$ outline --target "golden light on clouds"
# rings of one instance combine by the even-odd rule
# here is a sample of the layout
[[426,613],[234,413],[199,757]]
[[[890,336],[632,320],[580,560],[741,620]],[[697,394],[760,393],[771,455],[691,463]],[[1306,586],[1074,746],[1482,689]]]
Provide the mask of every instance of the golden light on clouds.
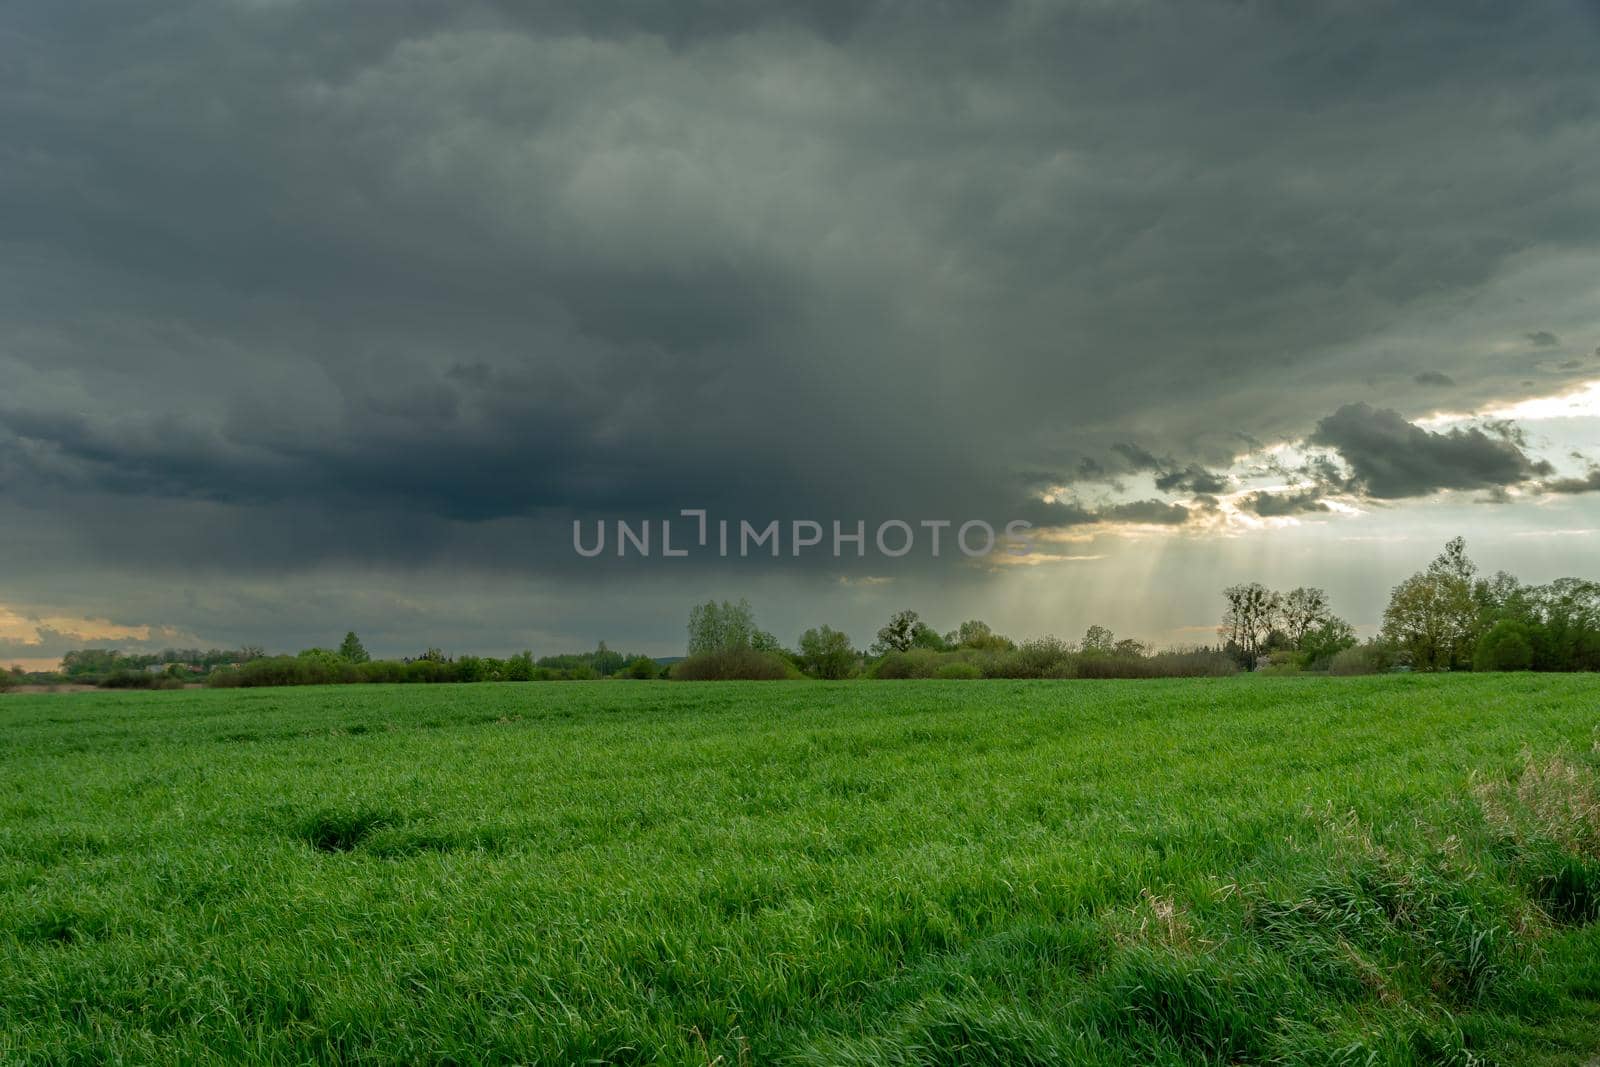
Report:
[[1417,421],[1417,425],[1428,427],[1442,426],[1478,418],[1506,419],[1520,421],[1533,421],[1570,418],[1600,418],[1600,380],[1590,380],[1561,393],[1543,397],[1537,397],[1485,410],[1476,414],[1454,413],[1438,413]]
[[0,641],[24,645],[42,646],[49,635],[62,635],[90,641],[111,641],[128,640],[144,642],[163,635],[166,630],[145,625],[132,626],[114,623],[110,620],[62,615],[29,614],[0,603]]

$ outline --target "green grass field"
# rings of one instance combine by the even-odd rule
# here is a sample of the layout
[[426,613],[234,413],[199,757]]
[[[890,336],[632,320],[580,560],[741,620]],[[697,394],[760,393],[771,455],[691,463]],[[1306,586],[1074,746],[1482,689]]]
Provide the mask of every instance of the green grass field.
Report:
[[0,1062],[693,1063],[1299,1064],[1586,1063],[1600,1051],[1599,683],[1594,677],[1527,675],[1143,682],[593,683],[0,696]]

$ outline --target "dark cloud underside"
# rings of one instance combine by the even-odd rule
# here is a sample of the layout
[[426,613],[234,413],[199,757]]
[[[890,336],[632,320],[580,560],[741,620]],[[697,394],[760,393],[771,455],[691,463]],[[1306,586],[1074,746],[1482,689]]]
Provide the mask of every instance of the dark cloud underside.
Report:
[[1375,409],[1363,403],[1344,406],[1319,422],[1310,442],[1336,450],[1350,467],[1358,487],[1376,498],[1391,499],[1422,496],[1445,489],[1492,489],[1521,484],[1553,470],[1547,462],[1531,460],[1516,441],[1475,427],[1433,432],[1414,425],[1392,410]]
[[[1594,374],[1581,265],[1600,250],[1600,86],[1593,69],[1600,27],[1594,4],[1476,5],[1440,2],[1297,6],[1196,2],[932,3],[381,3],[12,0],[0,17],[0,491],[12,512],[0,532],[0,558],[36,560],[0,595],[41,597],[85,574],[160,575],[206,565],[239,579],[364,566],[577,579],[569,522],[707,508],[754,519],[980,518],[1102,528],[1123,522],[1185,528],[1238,485],[1226,474],[1243,451],[1315,435],[1349,467],[1337,489],[1389,499],[1534,481],[1570,493],[1526,445],[1487,428],[1429,432],[1402,417],[1548,392]],[[1532,308],[1497,290],[1520,270],[1572,290]],[[1262,516],[1317,509],[1311,496],[1248,497]]]

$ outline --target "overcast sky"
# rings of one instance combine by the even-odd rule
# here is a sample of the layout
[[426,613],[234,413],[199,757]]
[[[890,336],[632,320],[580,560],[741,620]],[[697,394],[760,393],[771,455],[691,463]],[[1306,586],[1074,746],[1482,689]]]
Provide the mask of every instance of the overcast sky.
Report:
[[[322,3],[311,0],[10,0],[0,18],[0,660],[38,662],[83,645],[328,645],[353,626],[375,652],[567,650],[608,643],[663,655],[680,651],[690,601],[743,594],[783,641],[827,621],[865,645],[891,609],[913,606],[942,630],[975,615],[1009,633],[1076,635],[1094,621],[1162,644],[1210,640],[1226,583],[1323,584],[1340,613],[1370,629],[1391,587],[1461,532],[1481,564],[1535,580],[1600,573],[1600,7],[1593,2],[1264,4],[1207,2],[812,2]],[[572,550],[572,522],[672,518],[684,507],[736,521],[953,520],[1032,521],[1036,540],[1027,559],[903,556],[585,560]]]

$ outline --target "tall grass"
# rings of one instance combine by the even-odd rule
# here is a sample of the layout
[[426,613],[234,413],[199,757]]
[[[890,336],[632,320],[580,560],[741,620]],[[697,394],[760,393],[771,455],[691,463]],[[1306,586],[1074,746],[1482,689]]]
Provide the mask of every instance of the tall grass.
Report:
[[180,1063],[1428,1064],[1580,1062],[1600,1048],[1593,1003],[1600,992],[1594,686],[1579,676],[1474,676],[957,684],[384,686],[31,696],[0,698],[0,1063]]

